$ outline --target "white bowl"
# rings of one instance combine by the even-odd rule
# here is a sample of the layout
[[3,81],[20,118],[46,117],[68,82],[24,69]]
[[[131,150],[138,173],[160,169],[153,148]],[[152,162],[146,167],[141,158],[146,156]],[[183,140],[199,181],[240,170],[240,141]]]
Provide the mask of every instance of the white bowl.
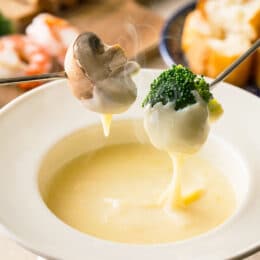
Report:
[[[260,164],[259,160],[260,148],[260,140],[257,136],[260,132],[260,103],[258,98],[240,89],[223,83],[214,90],[215,95],[224,106],[225,113],[221,120],[212,126],[211,139],[223,145],[223,154],[209,153],[205,145],[204,153],[225,170],[229,169],[228,176],[232,181],[238,200],[239,205],[235,214],[222,225],[207,233],[191,239],[174,243],[151,245],[131,245],[106,241],[84,234],[70,227],[54,216],[45,205],[41,197],[38,186],[38,173],[43,159],[51,147],[63,138],[78,130],[99,122],[99,118],[96,114],[86,111],[72,96],[64,79],[47,84],[24,95],[12,102],[0,111],[0,163],[1,167],[0,176],[0,221],[10,236],[24,247],[42,256],[57,259],[125,260],[140,259],[144,260],[201,259],[229,259],[235,257],[244,257],[260,249],[260,231],[259,227],[260,213]],[[135,77],[138,87],[138,101],[125,113],[116,117],[116,119],[137,118],[142,116],[142,110],[140,104],[151,82],[160,72],[159,70],[143,70]]]

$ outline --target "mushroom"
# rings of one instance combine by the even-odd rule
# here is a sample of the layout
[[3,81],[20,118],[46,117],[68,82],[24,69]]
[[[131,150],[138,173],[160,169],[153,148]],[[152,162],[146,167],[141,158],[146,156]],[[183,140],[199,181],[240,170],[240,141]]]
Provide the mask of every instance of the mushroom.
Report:
[[65,59],[65,69],[73,94],[81,101],[84,106],[93,111],[104,114],[117,114],[126,111],[135,100],[137,95],[137,90],[135,84],[130,76],[139,69],[139,65],[134,62],[128,61],[123,49],[118,45],[109,46],[103,43],[94,33],[86,32],[78,36],[74,42],[68,49]]

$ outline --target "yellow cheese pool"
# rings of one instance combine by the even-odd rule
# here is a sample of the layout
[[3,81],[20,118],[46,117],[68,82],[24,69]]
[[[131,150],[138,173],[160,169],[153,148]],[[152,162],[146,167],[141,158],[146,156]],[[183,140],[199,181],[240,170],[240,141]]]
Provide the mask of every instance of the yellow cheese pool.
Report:
[[167,188],[172,178],[172,162],[167,153],[157,150],[151,144],[129,143],[109,145],[84,154],[71,161],[57,171],[51,183],[45,198],[46,204],[55,215],[69,225],[82,232],[107,240],[138,244],[152,244],[170,242],[187,239],[208,231],[224,222],[236,210],[236,197],[231,185],[226,177],[214,166],[208,161],[197,155],[188,158],[184,163],[182,174],[182,192],[188,194],[197,189],[203,189],[204,193],[198,200],[186,207],[170,211],[164,204],[158,202],[161,195]]

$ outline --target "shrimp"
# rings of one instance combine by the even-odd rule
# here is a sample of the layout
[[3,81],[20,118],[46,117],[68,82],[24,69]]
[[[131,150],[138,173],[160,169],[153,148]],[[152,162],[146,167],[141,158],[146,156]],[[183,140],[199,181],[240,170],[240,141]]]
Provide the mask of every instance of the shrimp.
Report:
[[65,20],[46,13],[44,13],[35,17],[30,25],[26,29],[26,35],[34,41],[39,45],[43,47],[50,55],[56,58],[59,64],[63,67],[64,63],[64,60],[68,46],[74,41],[79,34],[79,31]]
[[[52,67],[52,57],[41,47],[32,41],[26,36],[17,34],[0,38],[0,77],[4,77],[25,76],[35,75],[49,72]],[[22,83],[17,86],[25,89],[29,89],[34,87],[40,84],[39,82],[37,83]]]

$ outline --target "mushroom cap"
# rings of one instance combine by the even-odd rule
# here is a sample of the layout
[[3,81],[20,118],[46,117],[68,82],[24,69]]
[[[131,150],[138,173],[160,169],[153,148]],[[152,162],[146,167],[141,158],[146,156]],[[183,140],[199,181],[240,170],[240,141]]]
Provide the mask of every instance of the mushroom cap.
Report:
[[68,49],[65,59],[65,70],[69,80],[69,84],[74,95],[90,110],[101,113],[108,113],[112,114],[124,112],[135,101],[137,94],[136,86],[131,77],[132,73],[138,70],[139,66],[137,63],[128,61],[123,49],[118,45],[109,46],[105,44],[93,33],[88,32],[79,35],[73,44]]

